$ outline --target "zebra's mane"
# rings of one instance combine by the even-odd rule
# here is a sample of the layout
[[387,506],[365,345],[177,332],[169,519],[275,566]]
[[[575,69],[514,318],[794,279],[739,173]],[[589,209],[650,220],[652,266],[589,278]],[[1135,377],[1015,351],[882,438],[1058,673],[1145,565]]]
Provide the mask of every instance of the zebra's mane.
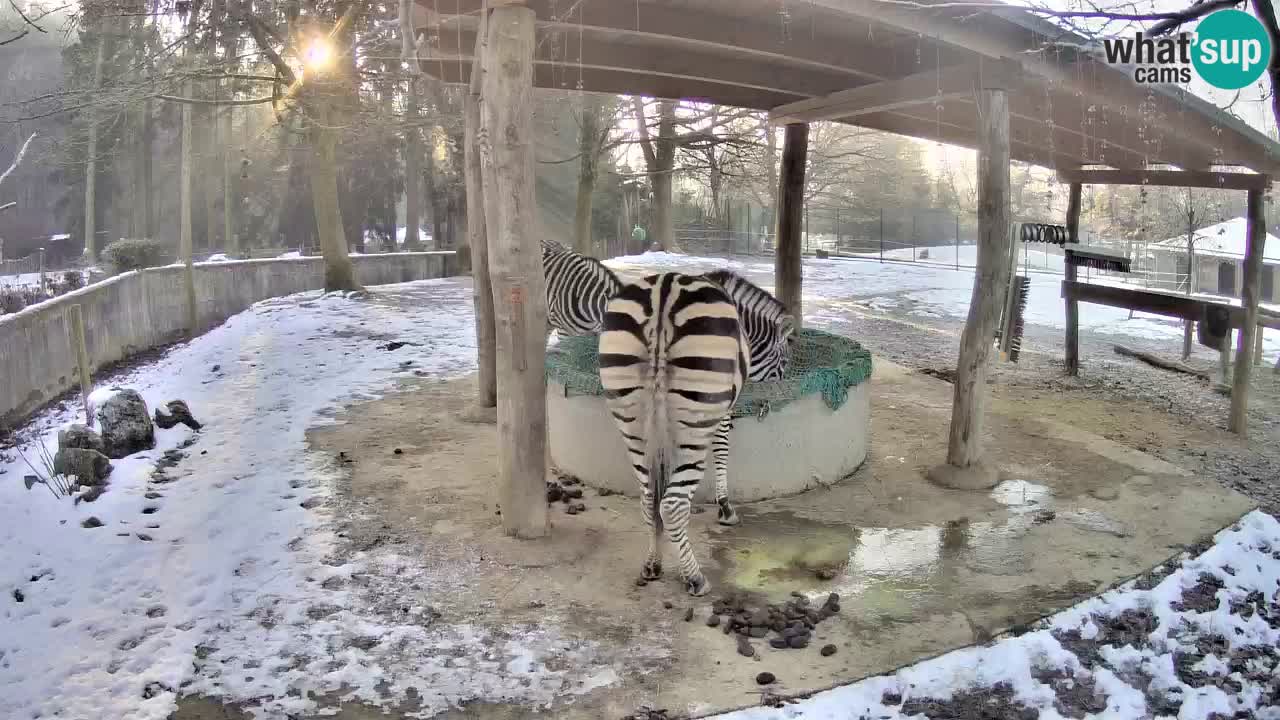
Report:
[[549,253],[556,255],[569,255],[580,261],[593,265],[609,279],[611,287],[615,292],[623,284],[616,274],[607,266],[602,263],[599,259],[579,253],[572,248],[553,240],[542,238],[540,242],[544,256]]
[[741,276],[727,269],[722,269],[706,273],[702,276],[723,288],[738,305],[748,305],[758,310],[765,310],[769,316],[776,317],[788,314],[786,307],[770,293]]

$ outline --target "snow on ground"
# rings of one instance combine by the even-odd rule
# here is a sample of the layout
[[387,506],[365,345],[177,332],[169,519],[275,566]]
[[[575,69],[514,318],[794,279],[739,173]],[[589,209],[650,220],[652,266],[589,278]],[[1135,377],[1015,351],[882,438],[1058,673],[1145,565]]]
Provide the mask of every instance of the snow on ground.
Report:
[[[921,716],[929,707],[928,700],[959,703],[964,692],[1007,684],[1013,703],[1037,710],[1039,720],[1059,720],[1064,717],[1055,701],[1075,688],[1092,688],[1082,700],[1099,720],[1175,716],[1181,720],[1239,717],[1273,720],[1280,717],[1280,690],[1276,683],[1280,614],[1276,589],[1280,582],[1280,521],[1257,510],[1215,537],[1215,544],[1195,560],[1184,553],[1180,565],[1149,590],[1134,582],[1051,617],[1041,628],[985,646],[963,649],[878,677],[828,691],[782,708],[758,708],[717,716],[721,720],[845,720],[859,717],[892,720]],[[1148,707],[1148,699],[1167,704],[1159,711]],[[1149,632],[1124,632],[1138,626]],[[979,717],[962,713],[946,717]]]
[[[447,378],[474,371],[475,354],[470,289],[446,279],[379,288],[367,300],[309,293],[261,302],[214,330],[133,373],[126,384],[140,391],[151,408],[182,398],[205,426],[197,435],[184,427],[157,431],[157,449],[116,461],[109,489],[96,502],[77,504],[21,482],[29,468],[17,456],[0,461],[0,548],[0,688],[5,718],[49,717],[163,719],[175,708],[175,690],[255,703],[264,718],[315,710],[310,694],[330,692],[376,704],[403,701],[415,685],[424,716],[471,699],[543,702],[560,693],[565,671],[546,668],[549,657],[576,672],[591,670],[589,644],[562,639],[551,626],[528,632],[516,626],[499,639],[476,625],[431,626],[431,592],[448,592],[457,571],[380,549],[341,557],[324,501],[335,493],[338,474],[328,458],[307,453],[305,429],[334,420],[345,404],[378,396],[407,374]],[[409,612],[392,618],[378,613],[343,582],[359,571],[389,574],[428,589],[399,601]],[[163,454],[193,441],[166,483],[151,476]],[[52,414],[40,419],[45,446],[56,450],[56,429],[74,416]],[[378,347],[391,340],[415,343],[393,352]],[[80,525],[93,515],[104,524],[91,530]]]
[[[867,301],[874,309],[903,308],[917,316],[966,319],[972,291],[973,269],[921,263],[878,262],[878,257],[862,260],[805,258],[803,289],[807,321],[824,323],[830,310],[823,304],[854,299]],[[683,268],[702,271],[723,267],[742,273],[768,290],[773,290],[773,266],[771,258],[740,256],[725,259],[656,252],[610,259],[607,264],[625,274],[636,276],[659,269],[674,270]],[[1130,319],[1128,310],[1087,303],[1080,303],[1080,329],[1120,337],[1126,336],[1154,340],[1168,340],[1171,351],[1181,348],[1182,323],[1166,317],[1138,312]],[[1032,272],[1025,323],[1058,329],[1065,327],[1064,305],[1060,296],[1061,277],[1053,274]],[[1264,361],[1272,365],[1280,354],[1280,330],[1266,329],[1264,333]],[[960,249],[974,252],[972,245]]]

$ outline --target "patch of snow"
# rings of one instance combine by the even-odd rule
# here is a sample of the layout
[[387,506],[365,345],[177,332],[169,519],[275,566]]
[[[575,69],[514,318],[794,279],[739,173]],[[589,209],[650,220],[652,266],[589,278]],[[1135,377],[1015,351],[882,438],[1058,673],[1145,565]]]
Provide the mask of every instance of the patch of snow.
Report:
[[[314,692],[378,705],[405,701],[411,686],[420,695],[422,718],[469,701],[496,700],[545,704],[579,681],[587,689],[612,681],[604,667],[592,664],[596,646],[558,634],[553,624],[505,628],[502,638],[479,626],[422,622],[433,593],[448,593],[458,571],[380,548],[343,557],[327,505],[340,478],[330,459],[307,451],[306,429],[342,419],[333,409],[357,399],[374,399],[414,372],[442,380],[474,371],[475,351],[470,288],[454,279],[373,288],[365,299],[315,292],[264,301],[117,383],[138,390],[151,408],[182,398],[205,427],[197,435],[183,426],[156,431],[156,449],[116,461],[107,492],[94,502],[77,504],[24,488],[21,477],[29,471],[18,457],[0,459],[0,543],[6,560],[0,568],[0,689],[5,717],[88,717],[162,720],[175,709],[177,692],[245,702],[259,718],[315,713]],[[425,588],[402,615],[383,614],[358,590],[321,584],[331,577],[349,578],[369,569],[382,576],[410,578]],[[43,414],[32,426],[45,429],[38,441],[53,451],[58,428],[78,417],[70,410]],[[158,458],[189,440],[195,441],[166,483],[151,480]],[[388,337],[415,343],[395,352],[376,349]],[[99,388],[92,399],[102,403],[112,391]],[[92,515],[103,527],[80,527]]]
[[233,259],[229,257],[224,253],[216,253],[209,256],[204,262],[228,262]]
[[298,258],[302,257],[301,251],[287,251],[277,256],[278,258],[285,259],[294,258]]

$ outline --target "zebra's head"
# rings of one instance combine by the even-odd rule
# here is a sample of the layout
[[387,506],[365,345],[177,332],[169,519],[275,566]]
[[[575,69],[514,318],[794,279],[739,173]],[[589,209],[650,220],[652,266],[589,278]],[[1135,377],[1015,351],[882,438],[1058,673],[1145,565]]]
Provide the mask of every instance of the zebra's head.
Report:
[[762,349],[752,347],[752,379],[758,381],[778,381],[784,376],[794,343],[797,337],[795,319],[791,314],[783,312],[775,320],[774,331],[770,342]]

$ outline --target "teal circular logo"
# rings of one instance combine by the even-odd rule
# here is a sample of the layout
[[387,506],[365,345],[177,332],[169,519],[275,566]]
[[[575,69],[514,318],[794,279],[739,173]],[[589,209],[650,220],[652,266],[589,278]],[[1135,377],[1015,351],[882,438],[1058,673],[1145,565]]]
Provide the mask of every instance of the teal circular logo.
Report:
[[1260,21],[1250,14],[1239,10],[1227,9],[1209,14],[1198,26],[1192,56],[1193,63],[1200,76],[1212,86],[1227,90],[1240,89],[1257,81],[1266,70],[1273,51],[1270,39]]

